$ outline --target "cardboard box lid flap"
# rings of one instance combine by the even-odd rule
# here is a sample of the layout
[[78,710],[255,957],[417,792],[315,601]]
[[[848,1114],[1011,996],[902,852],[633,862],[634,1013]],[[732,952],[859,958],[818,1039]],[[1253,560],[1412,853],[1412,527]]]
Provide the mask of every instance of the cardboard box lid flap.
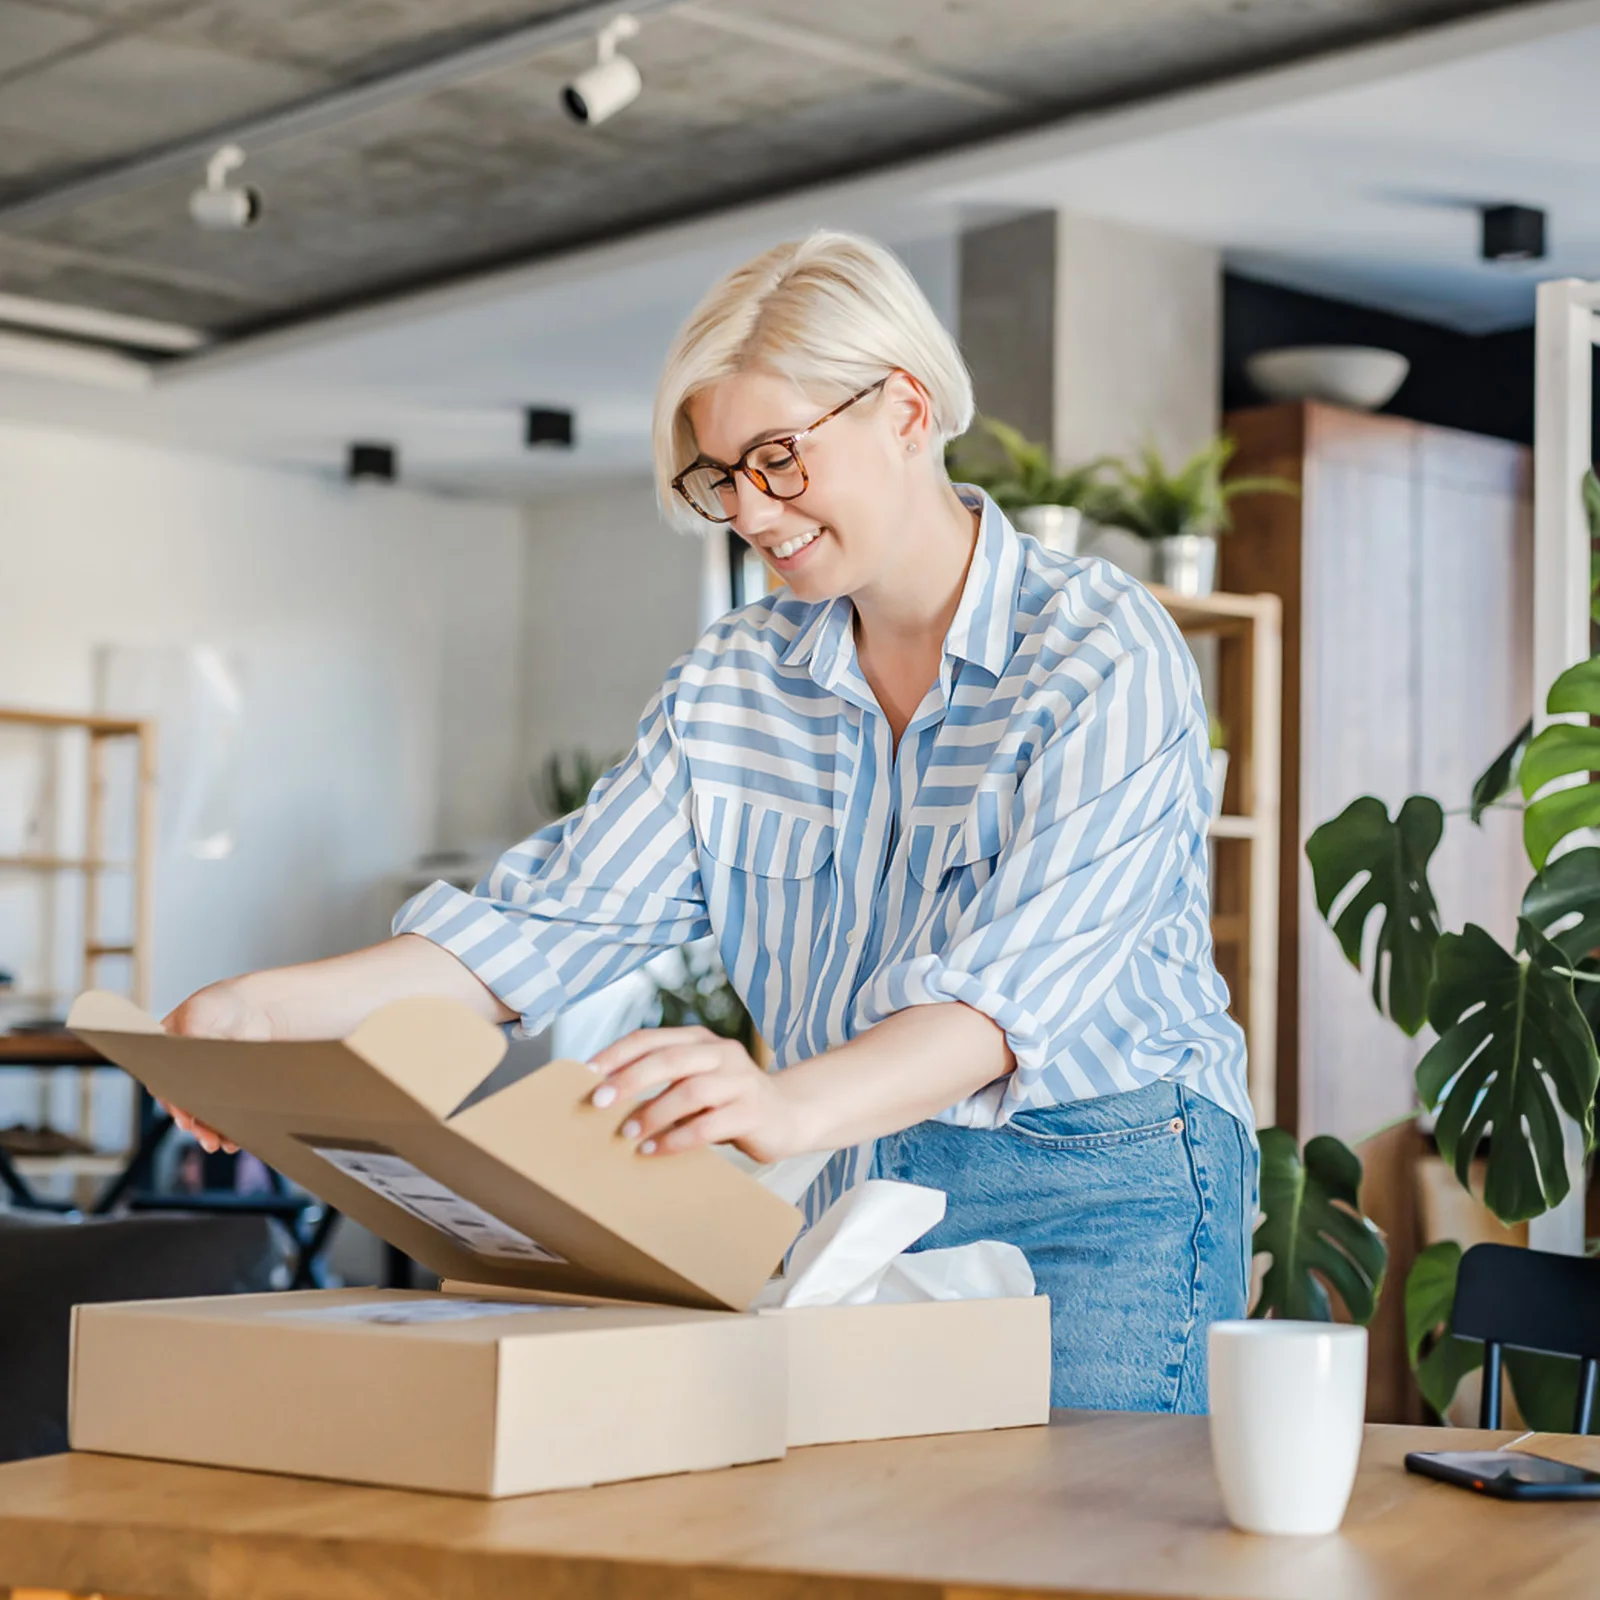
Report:
[[745,1310],[800,1229],[799,1213],[709,1151],[643,1161],[615,1134],[629,1107],[594,1108],[586,1103],[593,1078],[579,1063],[555,1063],[477,1100],[472,1095],[505,1055],[502,1031],[452,1001],[415,999],[384,1006],[343,1041],[233,1041],[173,1037],[121,997],[90,993],[75,1005],[68,1021],[84,1038],[169,1103],[175,1103],[441,1275],[482,1283]]
[[178,1038],[167,1034],[155,1019],[122,995],[90,990],[76,999],[66,1020],[70,1030],[138,1077],[162,1099],[182,1098],[191,1079],[197,1093],[214,1102],[239,1086],[229,1080],[254,1077],[253,1058],[267,1046],[284,1059],[323,1063],[330,1047],[351,1051],[408,1097],[440,1119],[448,1118],[501,1062],[507,1049],[502,1031],[454,1001],[417,997],[390,1002],[370,1015],[343,1041],[254,1041]]

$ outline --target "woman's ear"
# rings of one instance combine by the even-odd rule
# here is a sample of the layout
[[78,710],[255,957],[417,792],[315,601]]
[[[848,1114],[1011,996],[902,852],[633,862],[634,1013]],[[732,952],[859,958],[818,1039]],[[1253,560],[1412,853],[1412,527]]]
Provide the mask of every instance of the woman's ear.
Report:
[[897,370],[887,381],[884,391],[884,404],[893,426],[900,448],[910,453],[926,452],[934,425],[932,401],[926,390],[914,376]]

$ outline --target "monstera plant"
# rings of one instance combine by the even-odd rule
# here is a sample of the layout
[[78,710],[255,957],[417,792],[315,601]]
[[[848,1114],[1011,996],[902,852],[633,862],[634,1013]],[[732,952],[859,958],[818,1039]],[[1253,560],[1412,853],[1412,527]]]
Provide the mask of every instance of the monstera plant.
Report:
[[1271,1258],[1252,1315],[1328,1321],[1333,1313],[1328,1290],[1332,1288],[1353,1320],[1364,1325],[1373,1319],[1386,1267],[1388,1254],[1381,1234],[1360,1210],[1361,1162],[1347,1146],[1329,1135],[1309,1139],[1302,1155],[1287,1130],[1261,1129],[1261,1219],[1255,1232],[1254,1253]]
[[[1580,1130],[1586,1154],[1595,1144],[1595,1102],[1600,1070],[1595,1038],[1600,1011],[1600,848],[1574,844],[1574,835],[1600,824],[1600,728],[1586,722],[1523,728],[1480,778],[1464,811],[1473,822],[1520,792],[1524,845],[1533,873],[1523,897],[1512,949],[1472,923],[1458,933],[1443,931],[1428,877],[1429,862],[1443,835],[1446,813],[1432,797],[1411,796],[1394,817],[1373,797],[1363,797],[1313,833],[1307,845],[1318,906],[1353,966],[1368,964],[1377,1009],[1413,1036],[1426,1021],[1437,1036],[1416,1068],[1417,1100],[1433,1115],[1439,1152],[1470,1192],[1475,1161],[1482,1156],[1481,1202],[1505,1224],[1527,1221],[1558,1205],[1571,1189],[1562,1113]],[[1481,1362],[1481,1346],[1447,1333],[1461,1248],[1446,1241],[1421,1252],[1407,1281],[1406,1314],[1411,1360],[1428,1403],[1442,1411],[1462,1376]],[[1510,1352],[1505,1363],[1521,1410],[1531,1426],[1565,1429],[1573,1411],[1574,1363]],[[1600,656],[1563,672],[1546,698],[1550,716],[1600,714]]]

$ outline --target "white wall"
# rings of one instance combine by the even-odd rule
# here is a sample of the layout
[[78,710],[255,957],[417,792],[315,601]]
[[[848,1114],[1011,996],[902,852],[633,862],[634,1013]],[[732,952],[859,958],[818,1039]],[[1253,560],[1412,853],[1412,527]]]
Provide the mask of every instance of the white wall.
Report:
[[523,553],[522,521],[514,509],[275,472],[199,456],[54,432],[0,426],[0,704],[81,710],[91,704],[93,652],[98,644],[214,644],[242,659],[246,722],[236,850],[215,862],[164,852],[157,878],[152,1001],[166,1007],[203,982],[250,968],[331,953],[383,935],[397,898],[397,879],[420,853],[442,845],[505,840],[511,829],[518,752],[516,660]]
[[526,507],[527,545],[524,598],[522,815],[527,822],[543,818],[528,782],[552,752],[582,747],[601,757],[620,753],[631,744],[640,714],[673,660],[699,637],[702,540],[666,526],[660,515],[650,481],[643,476],[596,481],[583,491],[543,499]]

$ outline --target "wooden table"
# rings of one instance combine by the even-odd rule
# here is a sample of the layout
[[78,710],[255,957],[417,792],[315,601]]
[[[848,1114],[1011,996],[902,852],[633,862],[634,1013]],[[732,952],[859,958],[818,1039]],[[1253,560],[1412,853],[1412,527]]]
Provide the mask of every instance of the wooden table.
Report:
[[[798,1450],[779,1463],[491,1503],[105,1457],[64,1456],[0,1466],[0,1583],[161,1600],[741,1600],[964,1600],[1023,1595],[1349,1600],[1571,1597],[1600,1594],[1600,1509],[1588,1504],[1504,1504],[1404,1473],[1406,1449],[1479,1446],[1511,1436],[1384,1427],[1369,1428],[1360,1477],[1342,1533],[1321,1539],[1247,1537],[1226,1526],[1211,1472],[1204,1419],[1061,1413],[1049,1428]],[[1600,1439],[1546,1438],[1526,1446],[1600,1466]]]

